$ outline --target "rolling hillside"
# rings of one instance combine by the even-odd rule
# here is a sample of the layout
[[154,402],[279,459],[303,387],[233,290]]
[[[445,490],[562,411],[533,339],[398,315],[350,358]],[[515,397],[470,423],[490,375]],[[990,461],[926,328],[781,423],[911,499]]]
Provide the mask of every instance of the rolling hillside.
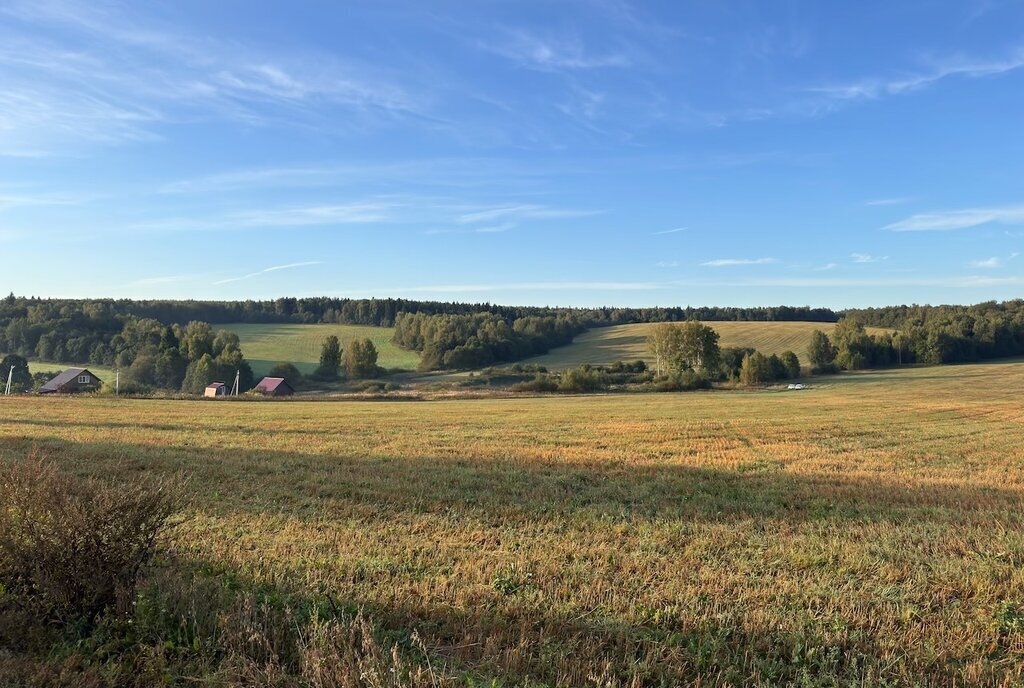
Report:
[[28,362],[30,372],[33,374],[43,372],[51,374],[54,376],[70,367],[82,367],[87,368],[105,383],[113,384],[115,379],[115,373],[112,368],[85,363],[58,363],[34,360]]
[[[525,363],[539,364],[555,370],[586,364],[609,364],[619,360],[630,361],[641,359],[651,363],[653,359],[647,350],[646,339],[648,332],[655,323],[641,323],[598,328],[586,332],[577,337],[572,344],[552,350],[547,354],[529,359]],[[828,323],[806,322],[710,322],[720,335],[720,347],[752,347],[767,355],[793,350],[805,365],[806,349],[811,334],[816,328],[831,334],[834,325]],[[869,328],[872,333],[879,333],[885,330]]]
[[214,329],[225,329],[238,333],[243,352],[257,376],[263,375],[279,362],[291,362],[304,374],[313,372],[318,364],[322,341],[331,334],[338,336],[343,346],[355,338],[368,338],[373,341],[379,353],[378,364],[383,367],[415,369],[419,362],[418,354],[396,347],[391,341],[393,329],[381,327],[327,324],[253,324],[235,323],[214,325]]

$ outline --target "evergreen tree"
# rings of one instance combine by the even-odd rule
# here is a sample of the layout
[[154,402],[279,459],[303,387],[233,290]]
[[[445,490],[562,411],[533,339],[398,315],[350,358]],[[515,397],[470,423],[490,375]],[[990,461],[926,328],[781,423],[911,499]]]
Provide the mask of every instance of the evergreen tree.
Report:
[[786,370],[786,377],[791,379],[800,377],[801,372],[801,368],[799,360],[796,354],[791,351],[786,351],[781,356],[781,360]]

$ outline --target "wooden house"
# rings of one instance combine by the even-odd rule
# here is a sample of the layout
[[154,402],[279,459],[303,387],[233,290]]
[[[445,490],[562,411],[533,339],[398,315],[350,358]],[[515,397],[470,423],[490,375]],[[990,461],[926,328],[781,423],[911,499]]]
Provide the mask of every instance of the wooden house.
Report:
[[102,385],[102,380],[85,368],[72,367],[64,371],[40,387],[39,394],[87,392],[97,391]]

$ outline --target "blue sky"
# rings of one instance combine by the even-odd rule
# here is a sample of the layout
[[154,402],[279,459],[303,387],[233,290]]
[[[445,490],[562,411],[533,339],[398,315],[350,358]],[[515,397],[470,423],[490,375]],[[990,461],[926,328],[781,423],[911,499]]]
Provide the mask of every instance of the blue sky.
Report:
[[0,9],[0,290],[32,295],[240,299],[312,295],[367,296],[563,305],[724,305],[807,304],[833,307],[1016,298],[1024,293],[1024,7],[1020,2],[628,2],[624,0],[432,2],[244,2],[240,0],[155,2],[2,0]]

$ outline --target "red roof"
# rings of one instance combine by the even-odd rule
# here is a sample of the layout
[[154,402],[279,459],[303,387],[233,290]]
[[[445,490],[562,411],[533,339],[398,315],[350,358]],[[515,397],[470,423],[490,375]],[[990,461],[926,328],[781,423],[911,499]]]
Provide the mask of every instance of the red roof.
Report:
[[280,377],[265,377],[255,386],[255,390],[266,393],[272,393],[276,391],[283,385],[290,390],[292,389],[285,379]]
[[212,388],[217,388],[225,386],[225,383],[221,382],[211,382],[211,383],[207,385],[207,389]]

